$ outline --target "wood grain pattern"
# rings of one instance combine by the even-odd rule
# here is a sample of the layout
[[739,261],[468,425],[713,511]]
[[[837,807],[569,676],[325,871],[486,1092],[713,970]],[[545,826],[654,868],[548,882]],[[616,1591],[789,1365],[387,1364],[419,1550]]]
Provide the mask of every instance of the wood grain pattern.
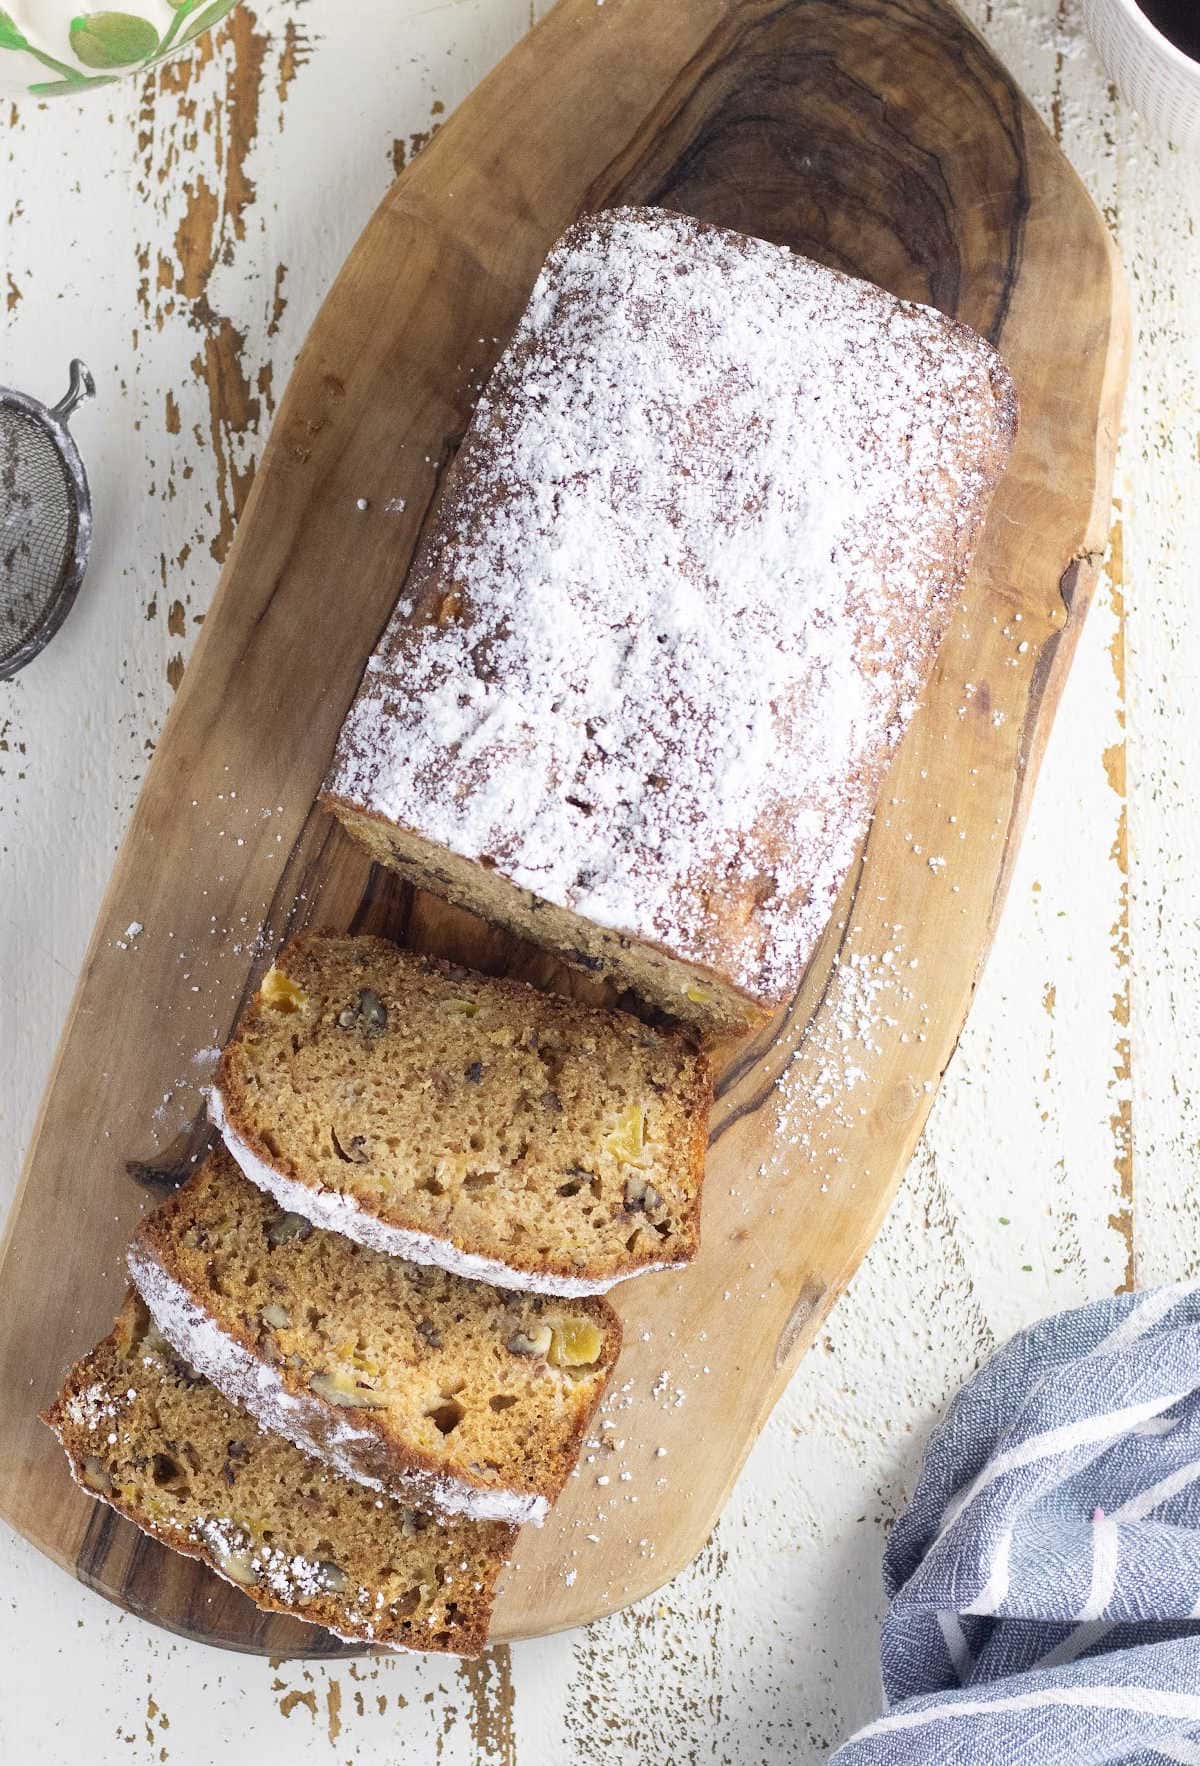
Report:
[[[375,928],[474,962],[585,990],[543,958],[380,876],[311,805],[367,652],[385,619],[477,387],[518,314],[547,245],[576,212],[612,200],[658,201],[785,242],[963,316],[998,342],[1019,384],[1023,421],[1018,448],[926,704],[898,757],[859,865],[796,1003],[768,1033],[728,1054],[714,1128],[702,1258],[685,1276],[648,1278],[617,1295],[628,1338],[610,1409],[619,1448],[584,1466],[544,1531],[525,1535],[496,1616],[502,1638],[577,1623],[651,1590],[697,1551],[780,1388],[869,1243],[902,1172],[962,1023],[1003,895],[1033,781],[1101,551],[1127,341],[1123,290],[1103,225],[1057,149],[976,37],[942,0],[624,0],[607,8],[565,0],[462,107],[394,187],[341,274],[297,365],[207,623],[124,843],[65,1034],[0,1266],[0,1398],[10,1421],[0,1453],[0,1509],[37,1544],[113,1598],[190,1636],[285,1656],[334,1647],[305,1626],[261,1619],[239,1594],[163,1552],[74,1492],[31,1408],[49,1397],[66,1362],[104,1330],[119,1298],[119,1254],[147,1193],[131,1176],[175,1166],[196,1140],[198,1052],[223,1039],[255,972],[283,933],[308,922]],[[84,1183],[88,1230],[62,1233]]]

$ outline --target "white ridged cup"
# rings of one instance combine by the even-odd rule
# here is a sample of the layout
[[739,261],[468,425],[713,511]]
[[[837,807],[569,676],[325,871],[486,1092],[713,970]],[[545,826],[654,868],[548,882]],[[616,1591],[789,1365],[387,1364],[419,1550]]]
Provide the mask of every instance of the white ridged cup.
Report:
[[1157,30],[1133,0],[1083,0],[1088,28],[1100,55],[1119,90],[1153,128],[1180,147],[1200,150],[1200,63],[1188,57]]

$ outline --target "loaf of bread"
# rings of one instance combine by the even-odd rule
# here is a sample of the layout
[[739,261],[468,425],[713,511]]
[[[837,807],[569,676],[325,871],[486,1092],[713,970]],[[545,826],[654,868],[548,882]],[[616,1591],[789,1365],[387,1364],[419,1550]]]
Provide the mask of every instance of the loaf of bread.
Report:
[[211,1097],[212,1114],[241,1169],[285,1209],[379,1251],[508,1288],[573,1297],[601,1292],[628,1275],[687,1263],[696,1252],[711,1086],[707,1062],[685,1035],[649,1027],[627,1014],[600,1009],[411,954],[381,939],[309,933],[288,943],[249,1005],[219,1065]]
[[179,1354],[257,1421],[352,1478],[439,1511],[518,1523],[541,1521],[569,1474],[620,1347],[620,1321],[603,1299],[553,1300],[505,1290],[382,1255],[288,1213],[243,1177],[227,1153],[219,1148],[181,1189],[144,1220],[129,1251],[130,1272],[160,1331]]
[[592,970],[606,970],[670,1013],[721,1029],[752,1025],[796,990],[872,813],[885,766],[913,713],[954,606],[1015,429],[1014,386],[994,350],[962,324],[770,245],[657,209],[621,209],[578,220],[551,251],[525,312],[480,401],[403,594],[346,722],[323,799],[377,859],[421,885]]
[[499,1522],[446,1521],[329,1472],[288,1442],[263,1432],[173,1350],[155,1329],[141,1301],[130,1295],[110,1336],[73,1368],[44,1420],[58,1433],[78,1484],[174,1550],[205,1562],[262,1608],[311,1621],[355,1642],[474,1655],[485,1644],[497,1577],[511,1552],[516,1530]]

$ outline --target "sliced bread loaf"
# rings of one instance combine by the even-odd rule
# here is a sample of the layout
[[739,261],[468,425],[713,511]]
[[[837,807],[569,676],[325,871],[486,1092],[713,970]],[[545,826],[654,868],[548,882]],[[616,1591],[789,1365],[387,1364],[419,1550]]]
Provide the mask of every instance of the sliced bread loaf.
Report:
[[176,1551],[201,1560],[246,1593],[259,1607],[312,1621],[351,1641],[476,1655],[485,1643],[497,1578],[511,1550],[516,1530],[496,1522],[444,1521],[329,1472],[286,1441],[263,1432],[173,1351],[153,1326],[144,1306],[131,1294],[110,1336],[73,1368],[44,1420],[57,1432],[79,1485]]
[[178,1352],[261,1423],[354,1479],[444,1511],[515,1523],[540,1522],[565,1483],[620,1347],[620,1322],[603,1299],[556,1300],[504,1290],[382,1255],[288,1213],[245,1179],[224,1149],[217,1150],[186,1185],[144,1221],[128,1253],[131,1273],[160,1330]]
[[685,1265],[696,1253],[711,1084],[706,1059],[684,1035],[407,952],[378,938],[309,933],[286,945],[249,1006],[219,1065],[211,1111],[242,1170],[286,1209],[378,1250],[503,1286],[568,1296],[598,1293],[643,1270]]

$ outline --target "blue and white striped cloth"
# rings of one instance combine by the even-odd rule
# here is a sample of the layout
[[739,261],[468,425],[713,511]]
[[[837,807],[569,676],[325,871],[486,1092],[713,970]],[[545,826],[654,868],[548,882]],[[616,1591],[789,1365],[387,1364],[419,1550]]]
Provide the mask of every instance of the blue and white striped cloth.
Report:
[[1016,1337],[962,1390],[930,1442],[917,1491],[890,1536],[883,1567],[890,1606],[881,1638],[887,1714],[835,1753],[835,1766],[1160,1766],[1162,1762],[1200,1762],[1200,1285],[1181,1285],[1100,1302],[1042,1322]]

